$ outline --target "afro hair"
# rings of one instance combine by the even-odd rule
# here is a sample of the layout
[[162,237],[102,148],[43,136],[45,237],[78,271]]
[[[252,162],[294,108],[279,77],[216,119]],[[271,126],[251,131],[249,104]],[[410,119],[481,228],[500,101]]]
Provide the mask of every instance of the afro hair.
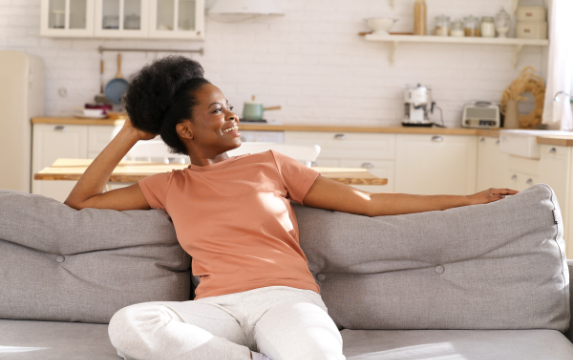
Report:
[[198,62],[181,56],[167,56],[143,67],[139,74],[131,82],[122,100],[129,117],[134,126],[141,130],[160,135],[164,142],[171,148],[171,152],[180,154],[189,155],[186,148],[176,132],[176,125],[186,119],[193,119],[192,109],[197,103],[194,94],[201,86],[209,82],[204,77],[204,70]]

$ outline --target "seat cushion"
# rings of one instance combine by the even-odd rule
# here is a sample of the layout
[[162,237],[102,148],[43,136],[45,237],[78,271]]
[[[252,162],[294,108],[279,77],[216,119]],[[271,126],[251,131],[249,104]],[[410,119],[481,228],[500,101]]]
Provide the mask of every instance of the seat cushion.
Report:
[[344,352],[348,360],[364,360],[368,359],[385,360],[435,360],[439,359],[458,360],[566,360],[573,359],[573,344],[560,332],[553,330],[383,330],[350,330],[346,329],[341,331]]
[[81,360],[121,360],[109,339],[108,332],[108,324],[102,324],[70,322],[35,321],[27,320],[0,320],[0,360],[62,360],[66,359]]
[[295,206],[300,232],[300,243],[309,263],[309,268],[320,287],[322,297],[339,329],[367,330],[440,329],[490,330],[523,329],[550,329],[564,331],[568,328],[570,319],[569,296],[569,274],[566,262],[562,220],[555,194],[549,186],[540,183],[517,194],[492,203],[404,215],[371,217],[299,206]]
[[76,210],[55,200],[43,196],[8,190],[0,190],[0,290],[0,318],[11,319],[74,321],[97,323],[108,323],[114,313],[125,306],[148,301],[184,301],[190,298],[190,258],[179,245],[173,225],[163,210],[117,211],[113,210],[91,209]]

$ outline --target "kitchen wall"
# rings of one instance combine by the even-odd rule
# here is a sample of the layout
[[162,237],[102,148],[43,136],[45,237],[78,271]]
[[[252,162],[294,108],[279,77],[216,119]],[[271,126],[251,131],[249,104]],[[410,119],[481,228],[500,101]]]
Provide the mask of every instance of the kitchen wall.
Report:
[[[512,68],[512,47],[438,44],[399,44],[395,65],[389,65],[389,44],[365,41],[358,33],[369,30],[362,19],[369,17],[389,16],[401,19],[391,31],[410,31],[413,27],[413,0],[396,1],[396,10],[391,9],[389,0],[278,0],[287,15],[279,18],[264,18],[238,23],[222,23],[206,19],[206,41],[103,40],[43,38],[39,36],[40,0],[0,0],[0,49],[20,50],[40,56],[46,64],[46,116],[61,116],[73,113],[73,108],[92,101],[100,89],[98,47],[205,49],[204,55],[191,55],[206,68],[206,77],[222,90],[240,115],[242,103],[254,95],[267,106],[282,105],[283,110],[265,113],[266,117],[287,124],[310,124],[384,126],[398,126],[403,116],[403,93],[406,85],[424,84],[432,87],[435,100],[442,109],[446,126],[458,128],[463,105],[478,100],[499,101],[502,93],[524,66],[531,65],[544,77],[546,62],[546,49],[539,47],[523,47],[517,69]],[[510,12],[512,0],[428,0],[429,29],[433,28],[434,17],[443,13],[455,19],[470,14],[476,16],[494,16],[503,5]],[[137,53],[125,52],[123,71],[125,77],[135,74],[142,66],[169,53]],[[114,77],[116,70],[116,53],[105,53],[105,82]],[[439,119],[439,112],[434,112],[433,119]]]

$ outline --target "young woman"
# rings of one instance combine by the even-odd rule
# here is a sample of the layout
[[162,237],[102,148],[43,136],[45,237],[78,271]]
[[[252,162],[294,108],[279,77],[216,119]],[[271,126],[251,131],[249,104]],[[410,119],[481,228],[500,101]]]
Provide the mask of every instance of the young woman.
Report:
[[[203,77],[203,69],[197,62],[181,57],[167,57],[145,67],[129,86],[124,101],[129,117],[122,129],[87,169],[64,203],[76,209],[91,208],[125,210],[163,209],[172,218],[181,247],[193,257],[193,274],[200,277],[195,301],[173,302],[150,302],[131,305],[115,313],[109,325],[110,338],[119,355],[127,359],[226,359],[230,360],[265,359],[281,360],[322,359],[344,359],[341,336],[320,296],[320,290],[309,271],[306,257],[300,247],[297,220],[290,201],[309,206],[370,216],[411,213],[488,203],[517,192],[509,189],[492,189],[468,196],[388,194],[363,192],[324,177],[313,169],[275,151],[229,157],[225,152],[240,147],[239,119],[221,91]],[[189,155],[191,163],[186,169],[152,175],[128,187],[102,193],[111,172],[137,141],[153,139],[158,133],[174,153]]]

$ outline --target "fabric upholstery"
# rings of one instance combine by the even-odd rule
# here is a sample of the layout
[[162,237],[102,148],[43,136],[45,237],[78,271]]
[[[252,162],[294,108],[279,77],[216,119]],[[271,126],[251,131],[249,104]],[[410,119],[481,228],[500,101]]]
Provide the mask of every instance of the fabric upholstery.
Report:
[[108,332],[108,325],[104,324],[22,320],[0,320],[0,359],[5,360],[62,360],[66,359],[75,360],[121,360],[109,339]]
[[573,344],[567,340],[563,334],[557,331],[540,329],[532,330],[367,330],[352,330],[346,329],[341,331],[344,345],[344,353],[348,360],[439,360],[568,360],[573,359]]
[[[344,352],[348,360],[434,360],[438,359],[457,360],[563,360],[573,358],[573,345],[559,332],[552,330],[389,330],[352,330],[346,329],[341,332],[344,344]],[[60,360],[64,359],[83,360],[120,360],[108,337],[108,324],[103,324],[18,320],[0,320],[0,360]]]
[[295,207],[300,229],[300,241],[330,314],[340,329],[529,329],[534,328],[564,331],[569,327],[570,316],[569,297],[569,277],[564,250],[563,225],[556,197],[550,187],[540,184],[493,203],[406,215],[370,217],[298,206]]
[[160,210],[139,211],[121,211],[94,209],[76,210],[55,200],[42,196],[7,190],[0,190],[0,290],[0,318],[13,319],[56,320],[107,323],[116,311],[130,304],[156,300],[182,301],[190,298],[190,258],[179,246],[173,226],[166,213]]

